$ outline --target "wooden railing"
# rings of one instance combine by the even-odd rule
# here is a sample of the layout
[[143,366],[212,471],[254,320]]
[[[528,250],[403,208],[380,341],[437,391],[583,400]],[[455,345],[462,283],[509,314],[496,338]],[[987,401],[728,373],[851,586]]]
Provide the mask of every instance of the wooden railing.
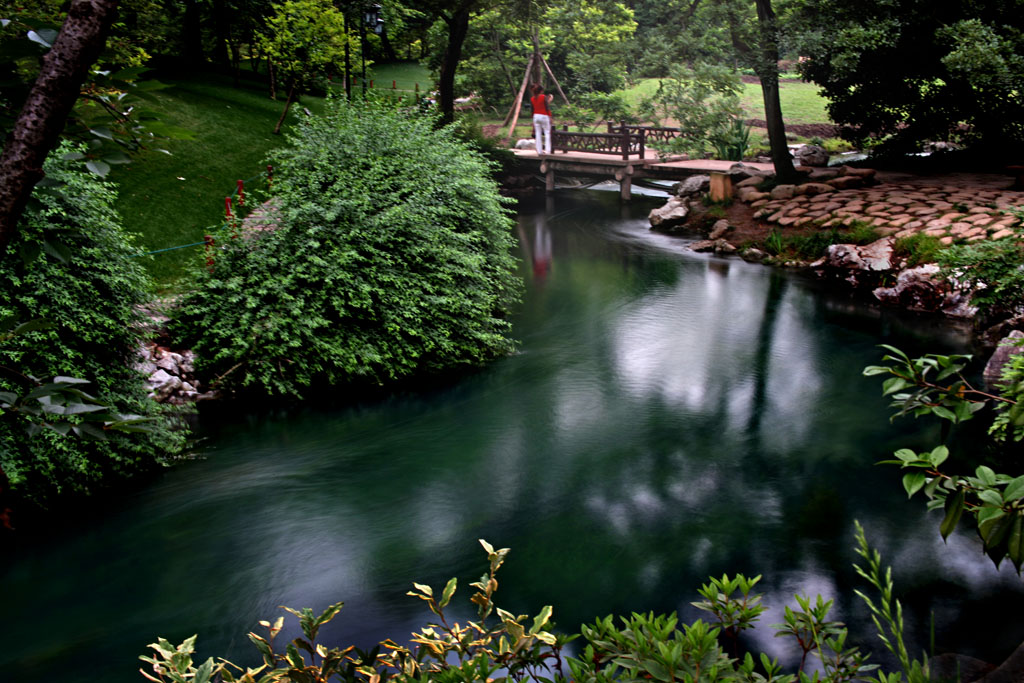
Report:
[[614,124],[609,121],[607,133],[597,133],[569,132],[566,125],[560,130],[552,130],[552,148],[554,152],[581,152],[616,155],[627,161],[632,155],[644,158],[648,141],[665,142],[679,135],[681,129],[637,126],[629,126],[625,124]]
[[619,156],[624,160],[628,160],[631,155],[638,155],[641,159],[645,154],[644,135],[627,131],[610,133],[593,133],[569,132],[564,126],[562,130],[553,130],[552,135],[553,152],[570,152],[575,151],[602,154],[613,154]]
[[644,135],[645,139],[645,144],[653,143],[665,143],[679,136],[682,132],[680,128],[662,127],[634,126],[623,123],[615,124],[611,122],[607,122],[607,129],[609,133],[620,133],[624,128],[632,133],[640,133]]

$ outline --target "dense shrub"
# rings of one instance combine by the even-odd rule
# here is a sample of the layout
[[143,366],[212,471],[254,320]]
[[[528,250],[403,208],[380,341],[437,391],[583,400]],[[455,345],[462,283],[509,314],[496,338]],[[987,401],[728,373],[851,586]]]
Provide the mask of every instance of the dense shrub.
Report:
[[[53,327],[3,339],[0,345],[0,390],[23,395],[33,385],[26,375],[44,380],[58,375],[89,379],[85,389],[121,414],[156,415],[160,407],[147,398],[142,375],[131,367],[137,356],[140,315],[135,307],[148,299],[148,279],[113,207],[115,195],[111,185],[86,172],[81,163],[65,158],[77,154],[65,146],[54,153],[45,165],[49,186],[37,189],[20,225],[18,235],[0,259],[0,319],[30,320],[44,317]],[[163,454],[180,449],[184,437],[170,430],[166,421],[154,422],[152,434],[108,434],[104,440],[81,440],[45,430],[29,438],[27,417],[8,413],[0,423],[0,465],[17,493],[42,503],[56,492],[88,492],[105,479],[139,470],[157,461]]]
[[951,278],[973,290],[972,301],[985,315],[998,316],[1016,312],[1024,303],[1024,249],[1015,238],[1006,238],[998,240],[986,240],[960,245],[954,245],[937,253],[936,258],[944,276]]
[[376,383],[456,366],[476,364],[512,350],[505,314],[516,300],[521,286],[514,272],[510,217],[489,174],[490,167],[449,129],[434,130],[433,119],[366,102],[351,104],[335,99],[323,116],[306,119],[271,161],[276,167],[274,229],[223,244],[211,272],[200,272],[195,290],[184,300],[174,326],[176,334],[195,349],[201,361],[198,369],[227,387],[296,395],[312,384],[369,381]]

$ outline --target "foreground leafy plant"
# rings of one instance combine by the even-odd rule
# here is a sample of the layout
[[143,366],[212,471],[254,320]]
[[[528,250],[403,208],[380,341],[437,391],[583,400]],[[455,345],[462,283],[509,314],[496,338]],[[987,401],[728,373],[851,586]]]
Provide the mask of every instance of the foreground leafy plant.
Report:
[[[928,452],[918,453],[908,448],[896,451],[894,460],[884,460],[881,464],[894,464],[907,471],[903,478],[903,485],[909,497],[921,491],[928,499],[928,509],[944,509],[939,531],[944,539],[952,533],[965,511],[974,518],[985,552],[998,566],[1004,558],[1009,558],[1018,572],[1024,564],[1024,476],[1014,477],[996,472],[986,465],[977,466],[973,476],[950,474],[941,469],[950,455],[947,446],[940,445]],[[962,374],[970,356],[929,354],[913,359],[895,347],[882,346],[890,352],[882,358],[891,364],[864,368],[866,376],[891,375],[883,384],[883,394],[893,396],[892,406],[898,408],[893,417],[910,414],[917,416],[933,415],[943,420],[944,432],[948,434],[949,425],[962,423],[973,418],[985,405],[996,404],[997,419],[993,425],[996,438],[1005,440],[1008,429],[1020,430],[1024,425],[1024,365],[1020,359],[1008,365],[1000,393],[994,394],[974,388]]]
[[[262,664],[248,669],[211,658],[197,666],[193,660],[195,635],[176,647],[164,639],[150,645],[155,655],[139,657],[151,667],[140,672],[154,683],[207,683],[217,677],[229,683],[325,683],[331,679],[344,683],[427,682],[452,683],[524,681],[543,683],[684,682],[804,683],[867,680],[876,669],[857,648],[847,646],[848,631],[841,622],[828,620],[833,601],[796,596],[798,609],[786,608],[785,623],[774,626],[778,636],[795,637],[804,654],[797,674],[783,674],[779,663],[764,654],[729,657],[720,643],[723,632],[735,634],[752,627],[764,609],[761,595],[751,592],[760,579],[742,576],[713,578],[699,590],[704,599],[693,604],[715,616],[718,626],[699,620],[679,627],[677,614],[634,614],[615,620],[611,615],[581,627],[584,643],[578,656],[562,658],[562,649],[579,635],[563,636],[550,632],[552,608],[546,605],[527,626],[528,615],[515,616],[495,605],[496,575],[509,551],[480,540],[488,559],[488,571],[472,585],[478,618],[461,625],[445,615],[457,588],[457,579],[449,580],[439,595],[432,587],[418,583],[408,594],[425,602],[435,619],[413,634],[407,646],[386,639],[366,652],[353,646],[329,649],[316,641],[320,628],[341,613],[342,603],[333,604],[318,616],[311,610],[282,608],[297,618],[303,634],[278,651],[273,644],[283,627],[284,617],[260,623],[268,635],[248,634],[262,657]],[[855,567],[860,574],[882,592],[880,606],[858,591],[873,612],[881,640],[898,656],[910,683],[923,683],[929,674],[925,664],[908,659],[904,645],[902,613],[898,600],[894,607],[890,569],[882,576],[879,554],[869,548],[862,528],[857,524],[858,553],[868,561],[868,568]],[[811,652],[820,657],[821,669],[810,675],[803,668]],[[881,683],[900,683],[902,674],[876,673]]]

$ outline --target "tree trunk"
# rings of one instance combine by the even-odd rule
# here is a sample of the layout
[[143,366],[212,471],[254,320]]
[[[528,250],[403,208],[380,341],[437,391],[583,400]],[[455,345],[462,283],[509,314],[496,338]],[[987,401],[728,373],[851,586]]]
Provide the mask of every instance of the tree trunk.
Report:
[[227,12],[225,4],[225,0],[213,0],[212,5],[212,16],[215,40],[214,45],[213,57],[214,61],[220,64],[229,65],[228,44],[228,34],[229,30]]
[[792,156],[789,150],[781,108],[778,76],[777,72],[769,77],[759,76],[762,89],[766,115],[766,123],[769,139],[772,162],[774,166],[777,180],[781,183],[793,182],[799,178],[795,169]]
[[451,17],[444,17],[448,27],[448,39],[440,66],[438,84],[439,100],[442,125],[450,123],[454,120],[454,85],[456,70],[461,57],[462,48],[468,31],[469,22],[473,0],[468,0],[459,5],[452,13]]
[[494,53],[501,67],[506,79],[510,93],[514,98],[516,94],[516,87],[514,81],[506,63],[503,58],[499,36],[497,31],[492,31],[492,36]]
[[100,54],[116,12],[117,0],[72,0],[67,17],[53,46],[43,59],[39,74],[27,97],[0,156],[0,255],[16,234],[18,221],[35,185],[43,176],[42,164],[48,154],[56,145],[90,67]]
[[758,75],[762,89],[772,160],[778,181],[782,183],[795,181],[798,177],[788,147],[779,94],[778,65],[778,28],[776,18],[770,0],[755,0],[761,37],[760,53],[755,57]]
[[534,58],[533,62],[534,66],[533,81],[536,84],[544,85],[544,72],[542,64],[543,60],[539,39],[539,29],[534,28],[531,36],[534,48]]
[[188,64],[194,66],[202,63],[203,59],[200,12],[197,0],[185,0],[182,30],[182,41],[184,49],[184,61]]
[[241,47],[240,43],[234,42],[230,43],[231,55],[231,63],[234,79],[234,88],[240,88],[240,53]]
[[382,49],[385,61],[390,62],[398,61],[398,58],[392,45],[389,38],[386,25],[383,25],[380,35]]
[[296,87],[295,79],[293,77],[290,82],[288,93],[283,111],[273,131],[275,135],[279,134],[286,116],[293,101]]

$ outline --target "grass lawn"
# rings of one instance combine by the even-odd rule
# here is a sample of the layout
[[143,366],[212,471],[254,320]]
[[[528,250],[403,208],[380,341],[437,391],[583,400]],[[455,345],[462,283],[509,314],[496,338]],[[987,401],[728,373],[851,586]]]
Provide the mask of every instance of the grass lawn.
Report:
[[367,77],[373,80],[373,88],[378,89],[391,89],[393,82],[397,90],[415,91],[418,84],[419,91],[425,93],[435,89],[428,69],[415,61],[404,61],[384,64],[375,64],[368,68]]
[[[229,239],[229,232],[223,228],[224,198],[234,193],[237,179],[245,180],[249,193],[263,186],[266,154],[284,141],[284,137],[271,134],[283,107],[283,95],[276,102],[269,98],[265,84],[245,81],[236,89],[232,77],[209,73],[186,77],[160,77],[170,88],[154,93],[155,102],[144,102],[143,109],[163,122],[195,132],[192,140],[159,140],[151,146],[171,151],[170,155],[152,149],[133,158],[131,165],[115,166],[108,177],[119,185],[118,209],[128,230],[137,234],[140,252],[168,250],[144,256],[147,268],[162,289],[172,289],[190,265],[203,260],[203,246],[171,248],[201,242],[206,234]],[[433,87],[428,70],[416,62],[372,65],[367,76],[374,80],[375,89],[389,89],[393,80],[399,91],[428,93]],[[292,108],[288,120],[295,121],[305,107],[316,113],[322,109],[323,99],[305,95]]]
[[[819,87],[814,84],[793,79],[780,82],[780,95],[782,111],[786,122],[792,124],[830,123],[826,107],[827,101],[818,93]],[[760,85],[756,83],[744,83],[741,95],[741,105],[747,118],[765,120],[764,105]],[[623,91],[629,104],[634,105],[644,96],[652,96],[658,88],[658,79],[643,79],[633,87]]]
[[[170,150],[171,156],[152,150],[137,156],[131,164],[114,167],[109,178],[119,184],[118,209],[128,230],[138,234],[140,251],[153,251],[201,241],[206,233],[218,238],[227,233],[216,228],[223,223],[225,197],[231,195],[238,179],[250,179],[265,172],[265,154],[284,140],[283,136],[273,136],[272,130],[283,108],[283,101],[270,101],[265,85],[245,82],[236,90],[230,77],[205,73],[190,79],[161,78],[172,88],[155,93],[156,102],[145,102],[144,109],[164,122],[194,131],[195,137],[190,140],[159,140],[153,146]],[[184,273],[189,263],[202,259],[202,247],[188,247],[144,257],[148,269],[161,287],[169,287]],[[289,115],[292,120],[306,107],[315,112],[322,108],[322,99],[304,96]]]

